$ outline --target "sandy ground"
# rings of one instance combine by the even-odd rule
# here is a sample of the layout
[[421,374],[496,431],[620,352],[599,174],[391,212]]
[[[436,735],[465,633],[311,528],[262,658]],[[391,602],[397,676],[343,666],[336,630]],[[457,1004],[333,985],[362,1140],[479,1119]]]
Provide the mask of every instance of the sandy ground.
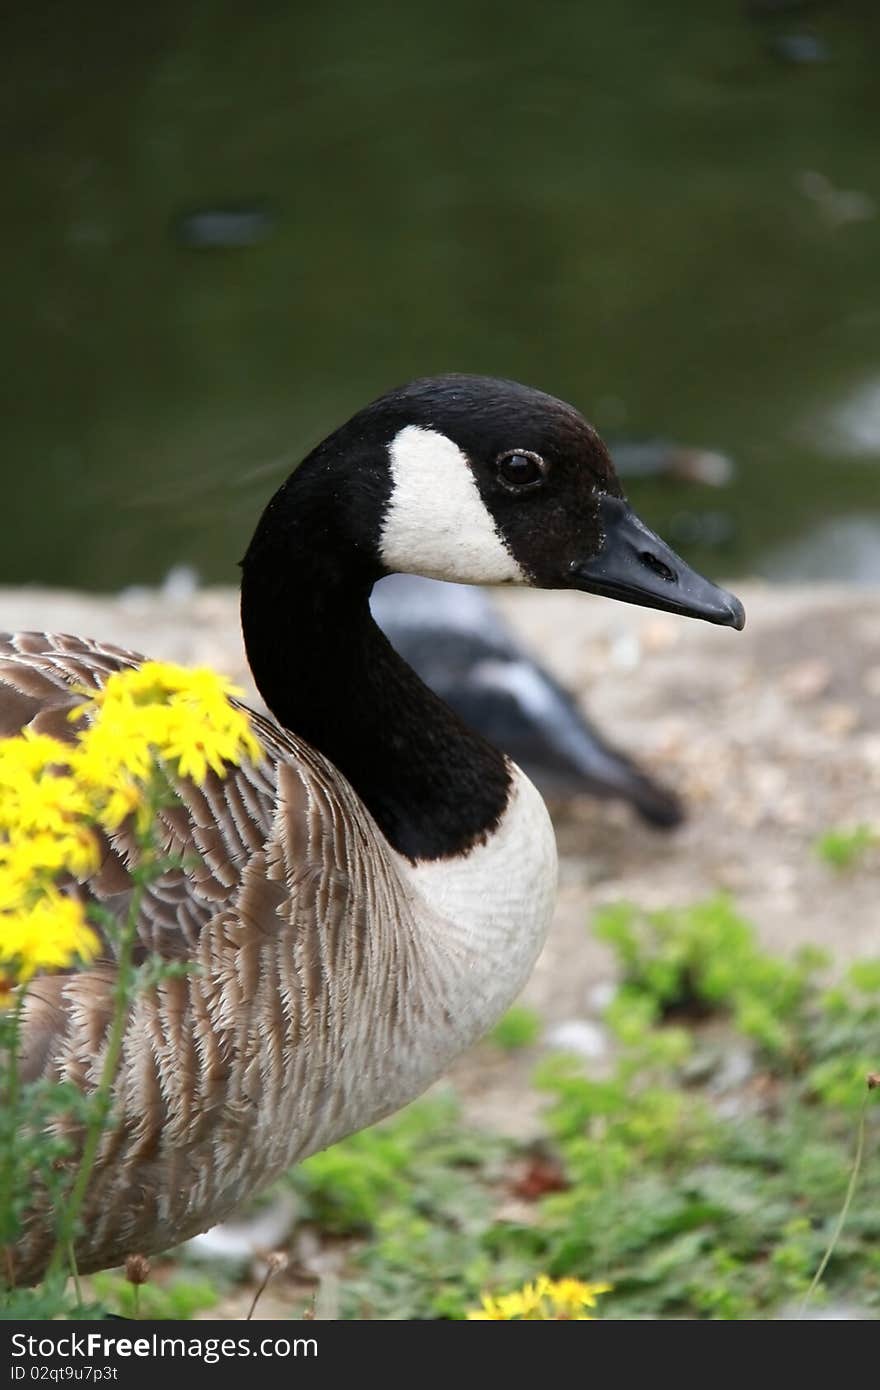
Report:
[[[814,854],[814,839],[831,826],[880,821],[880,591],[835,587],[771,588],[736,584],[749,621],[743,634],[573,594],[504,592],[498,601],[527,644],[569,685],[583,693],[586,707],[603,732],[684,793],[690,814],[685,825],[670,835],[645,829],[625,808],[583,800],[557,811],[561,889],[551,937],[523,1000],[541,1012],[548,1031],[596,1016],[596,988],[611,978],[609,954],[588,935],[589,916],[598,904],[625,898],[650,906],[684,904],[721,890],[731,893],[770,947],[788,952],[804,942],[830,946],[839,960],[880,953],[877,857],[845,875],[836,874]],[[134,593],[111,599],[25,588],[0,592],[0,630],[26,627],[81,632],[165,659],[214,665],[251,689],[239,632],[235,594],[211,589],[188,595]],[[535,1056],[509,1057],[484,1043],[459,1063],[453,1077],[475,1118],[526,1134],[534,1121],[534,1093],[526,1082]]]

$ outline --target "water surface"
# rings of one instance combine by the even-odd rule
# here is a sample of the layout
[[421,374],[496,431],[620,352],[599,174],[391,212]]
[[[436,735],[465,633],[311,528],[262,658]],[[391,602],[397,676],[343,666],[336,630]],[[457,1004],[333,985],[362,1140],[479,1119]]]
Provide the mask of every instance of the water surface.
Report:
[[[206,580],[230,582],[262,502],[310,445],[379,391],[415,375],[453,369],[517,377],[573,400],[612,436],[672,438],[725,451],[739,464],[735,487],[712,495],[656,481],[633,483],[630,494],[653,525],[686,537],[689,557],[718,573],[809,572],[818,543],[824,572],[845,573],[847,526],[855,520],[880,579],[880,84],[877,79],[880,8],[871,0],[798,7],[771,21],[743,4],[644,0],[535,4],[224,3],[158,0],[148,8],[57,1],[20,7],[6,23],[2,65],[5,192],[2,223],[7,517],[0,580],[108,588],[160,579],[173,563],[191,562]],[[231,206],[258,214],[252,245],[194,250],[181,215]],[[790,63],[773,51],[780,38],[806,31],[818,38],[824,62]],[[724,513],[702,545],[699,512]]]

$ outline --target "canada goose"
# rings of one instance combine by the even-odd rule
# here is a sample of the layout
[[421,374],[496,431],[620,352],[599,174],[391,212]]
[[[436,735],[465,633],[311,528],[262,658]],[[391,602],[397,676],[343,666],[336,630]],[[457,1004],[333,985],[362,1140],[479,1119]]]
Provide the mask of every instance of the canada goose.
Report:
[[647,823],[662,829],[679,825],[684,814],[679,797],[640,769],[632,759],[609,745],[581,713],[573,696],[530,656],[514,637],[484,589],[399,573],[380,580],[371,596],[371,613],[397,651],[429,687],[472,727],[506,753],[549,799],[580,795],[627,800]]
[[[741,629],[745,618],[739,600],[693,572],[628,508],[602,441],[572,406],[513,382],[457,375],[416,381],[378,398],[318,446],[268,502],[243,561],[241,608],[245,645],[255,681],[277,723],[253,716],[267,759],[198,788],[182,783],[182,804],[163,815],[165,842],[185,863],[150,888],[138,926],[143,950],[197,967],[141,993],[131,1009],[115,1089],[115,1123],[103,1138],[75,1252],[81,1272],[119,1263],[128,1253],[159,1251],[222,1220],[251,1192],[303,1157],[385,1116],[416,1096],[503,1013],[530,974],[553,909],[557,865],[553,833],[542,799],[517,767],[464,725],[400,660],[369,615],[369,592],[378,578],[397,569],[458,581],[581,589]],[[23,1071],[93,1088],[100,1070],[115,970],[111,951],[96,968],[37,979],[27,995],[22,1051]],[[61,735],[77,684],[98,685],[107,673],[141,658],[82,638],[30,634],[8,639],[0,650],[0,733],[15,734],[27,723]],[[19,1243],[7,1255],[18,1283],[40,1278],[52,1242],[50,1213],[36,1199]],[[130,839],[119,833],[87,890],[121,912],[128,898]]]

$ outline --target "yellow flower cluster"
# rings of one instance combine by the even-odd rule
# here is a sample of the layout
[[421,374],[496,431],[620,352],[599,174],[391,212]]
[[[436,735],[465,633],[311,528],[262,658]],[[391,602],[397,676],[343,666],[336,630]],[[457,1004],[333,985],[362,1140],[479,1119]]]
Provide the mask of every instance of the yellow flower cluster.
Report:
[[542,1274],[538,1279],[509,1294],[493,1296],[483,1294],[480,1309],[467,1313],[468,1320],[593,1320],[592,1315],[584,1310],[594,1308],[600,1295],[609,1291],[612,1286],[607,1283],[587,1283],[571,1278],[553,1280]]
[[80,775],[100,786],[115,784],[120,774],[139,783],[148,780],[158,757],[178,775],[203,783],[209,768],[222,777],[228,764],[239,764],[243,758],[259,759],[261,749],[244,713],[230,705],[228,697],[242,693],[209,669],[188,670],[165,663],[149,662],[131,670],[114,673],[72,717],[76,718],[93,711],[99,716],[81,736],[79,752]]
[[82,881],[99,866],[98,829],[112,831],[133,814],[141,832],[148,833],[161,766],[172,775],[204,782],[209,768],[222,777],[229,765],[260,758],[262,752],[245,714],[228,703],[237,690],[210,670],[187,670],[167,663],[151,662],[113,674],[70,715],[82,725],[71,744],[25,729],[19,736],[0,741],[0,1005],[9,1002],[11,986],[28,981],[38,970],[58,968],[95,955],[100,945],[79,903],[65,896],[56,885],[63,874]]

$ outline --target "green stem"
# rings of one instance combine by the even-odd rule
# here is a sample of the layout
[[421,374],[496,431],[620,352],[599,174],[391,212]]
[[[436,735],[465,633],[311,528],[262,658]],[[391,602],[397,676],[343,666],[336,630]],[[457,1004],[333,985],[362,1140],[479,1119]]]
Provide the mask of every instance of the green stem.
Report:
[[127,918],[120,934],[116,984],[114,992],[114,1008],[100,1080],[94,1097],[80,1161],[72,1188],[58,1224],[56,1242],[46,1273],[47,1283],[57,1278],[73,1244],[78,1220],[112,1102],[112,1092],[121,1053],[131,996],[133,973],[133,953],[138,915],[143,894],[143,882],[138,879],[135,884]]
[[870,1098],[870,1091],[864,1097],[860,1115],[856,1151],[845,1200],[826,1251],[800,1306],[797,1318],[803,1318],[808,1303],[819,1284],[836,1247],[852,1203],[861,1169],[864,1148],[867,1108]]
[[67,1252],[68,1262],[73,1279],[78,1310],[82,1308],[83,1304],[82,1290],[76,1261],[75,1252],[72,1242],[68,1242]]

